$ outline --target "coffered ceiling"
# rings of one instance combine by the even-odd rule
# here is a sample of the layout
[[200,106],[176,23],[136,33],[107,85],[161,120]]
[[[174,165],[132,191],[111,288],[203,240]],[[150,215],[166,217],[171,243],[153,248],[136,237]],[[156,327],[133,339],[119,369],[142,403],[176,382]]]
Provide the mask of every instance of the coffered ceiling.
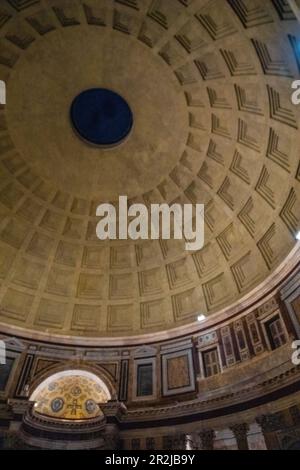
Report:
[[[300,76],[300,26],[286,0],[115,0],[31,0],[0,0],[0,78],[7,83],[7,104],[0,109],[0,323],[59,335],[95,337],[147,334],[195,322],[198,313],[213,314],[237,301],[264,281],[285,258],[293,247],[300,224],[299,118],[300,108],[291,103],[291,83]],[[127,195],[131,202],[155,203],[159,202],[202,203],[206,204],[204,249],[194,253],[185,251],[184,241],[120,241],[100,242],[96,237],[96,207],[102,202],[117,202],[119,195]],[[116,148],[104,150],[87,145],[72,130],[69,114],[72,101],[81,91],[95,87],[110,88],[125,98],[134,114],[134,127],[126,141]]]

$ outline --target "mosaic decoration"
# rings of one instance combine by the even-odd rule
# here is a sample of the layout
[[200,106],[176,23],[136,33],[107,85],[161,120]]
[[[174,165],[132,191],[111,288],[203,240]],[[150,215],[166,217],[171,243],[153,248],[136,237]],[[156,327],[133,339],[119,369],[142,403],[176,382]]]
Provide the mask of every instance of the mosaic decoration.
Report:
[[90,399],[85,402],[85,407],[86,411],[88,414],[92,414],[96,411],[97,407],[97,405],[94,400],[93,400]]
[[98,405],[107,402],[108,396],[101,386],[88,377],[76,375],[73,376],[63,376],[45,386],[38,394],[35,400],[35,410],[36,412],[47,416],[71,420],[80,420],[93,418],[103,415]]
[[55,413],[56,413],[60,412],[63,408],[64,404],[64,400],[61,398],[55,398],[51,403],[51,410]]

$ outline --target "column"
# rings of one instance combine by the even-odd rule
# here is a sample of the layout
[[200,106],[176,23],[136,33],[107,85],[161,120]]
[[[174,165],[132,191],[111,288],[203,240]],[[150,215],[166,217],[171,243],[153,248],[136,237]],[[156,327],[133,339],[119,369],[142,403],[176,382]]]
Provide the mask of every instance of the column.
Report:
[[105,446],[105,450],[119,450],[120,448],[120,444],[119,431],[116,425],[107,424],[105,428],[105,431],[103,435]]
[[262,430],[265,439],[267,450],[279,450],[280,448],[279,441],[276,432],[284,427],[283,421],[282,417],[278,414],[270,414],[266,415],[259,416],[256,420],[257,424],[259,424]]
[[248,440],[247,435],[249,431],[249,425],[246,423],[240,423],[234,425],[230,427],[231,432],[232,431],[237,442],[238,450],[249,450]]
[[195,450],[199,450],[199,437],[197,433],[193,433],[186,436],[187,450],[191,450],[191,451]]
[[173,450],[186,450],[186,446],[187,444],[186,439],[186,435],[182,434],[181,435],[177,435],[173,437],[173,441],[172,446]]
[[213,450],[214,448],[214,444],[215,434],[214,430],[207,429],[209,430],[203,430],[199,432],[199,436],[201,444],[201,449],[204,450]]

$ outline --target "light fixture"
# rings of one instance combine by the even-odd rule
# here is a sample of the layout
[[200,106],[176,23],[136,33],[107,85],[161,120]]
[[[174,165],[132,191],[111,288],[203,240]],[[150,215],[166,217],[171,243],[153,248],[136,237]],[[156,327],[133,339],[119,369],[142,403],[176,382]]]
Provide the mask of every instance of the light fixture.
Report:
[[296,234],[295,239],[296,237],[296,240],[300,241],[300,232],[299,230]]
[[206,316],[204,314],[200,314],[199,316],[198,314],[197,320],[198,322],[202,322],[206,320]]

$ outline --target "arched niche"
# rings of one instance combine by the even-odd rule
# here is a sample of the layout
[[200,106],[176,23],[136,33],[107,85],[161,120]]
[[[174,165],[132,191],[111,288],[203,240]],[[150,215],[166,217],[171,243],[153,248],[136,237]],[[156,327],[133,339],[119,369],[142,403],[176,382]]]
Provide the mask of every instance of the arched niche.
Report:
[[104,381],[94,373],[79,369],[71,369],[57,372],[49,376],[44,380],[35,388],[30,397],[30,401],[34,403],[34,411],[38,414],[61,420],[85,420],[103,416],[99,405],[108,402],[111,398],[110,390]]

